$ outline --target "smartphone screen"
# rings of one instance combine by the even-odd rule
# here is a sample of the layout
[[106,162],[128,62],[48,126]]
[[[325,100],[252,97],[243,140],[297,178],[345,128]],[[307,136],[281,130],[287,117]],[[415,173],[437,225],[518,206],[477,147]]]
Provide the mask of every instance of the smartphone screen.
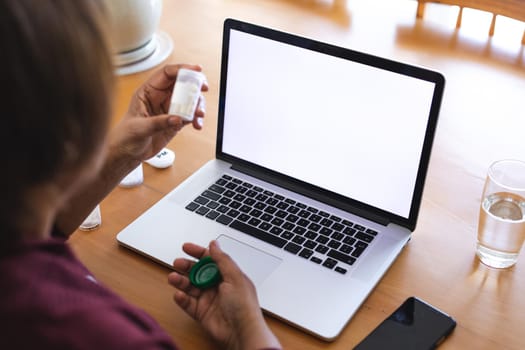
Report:
[[397,349],[410,350],[433,349],[439,345],[452,331],[455,327],[456,323],[451,317],[423,301],[414,297],[410,297],[391,315],[386,319],[361,342],[354,349],[358,350]]

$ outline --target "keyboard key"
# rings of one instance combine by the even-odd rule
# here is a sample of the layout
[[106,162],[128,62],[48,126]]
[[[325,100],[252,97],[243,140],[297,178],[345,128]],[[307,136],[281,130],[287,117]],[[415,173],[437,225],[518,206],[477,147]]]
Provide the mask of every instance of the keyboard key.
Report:
[[332,269],[337,263],[337,261],[330,258],[327,258],[323,263],[322,265],[327,268]]
[[237,218],[235,217],[239,216],[240,212],[234,209],[230,209],[232,210],[228,211],[227,215],[233,218]]
[[278,210],[274,215],[280,218],[285,218],[288,214],[288,213],[282,210]]
[[236,209],[240,208],[242,204],[241,203],[236,201],[232,201],[229,205],[231,208]]
[[218,222],[226,225],[230,224],[233,220],[232,218],[226,215],[222,214],[215,220]]
[[306,239],[304,237],[297,235],[292,239],[292,242],[302,245],[305,241]]
[[321,254],[325,254],[329,249],[329,248],[323,245],[318,245],[315,249],[315,251],[321,253]]
[[236,188],[238,185],[232,182],[228,183],[224,186],[227,188],[232,190]]
[[281,235],[282,238],[288,240],[289,240],[295,235],[289,231],[284,231]]
[[258,192],[263,192],[263,189],[261,187],[255,186],[254,185],[253,190],[254,190]]
[[256,201],[252,198],[248,198],[242,202],[246,205],[247,205],[251,206],[256,203]]
[[334,231],[328,228],[324,227],[318,232],[326,236],[331,236],[331,235],[333,232]]
[[265,213],[259,218],[263,221],[270,222],[272,220],[273,216]]
[[262,210],[266,207],[266,203],[265,205],[264,203],[259,201],[260,202],[256,202],[254,205],[254,208],[261,210]]
[[242,195],[243,194],[249,189],[243,186],[238,186],[235,191],[240,194]]
[[225,206],[226,205],[223,205],[219,206],[216,210],[222,213],[225,213],[229,211],[230,210],[229,207]]
[[195,211],[200,205],[194,202],[189,203],[185,208],[186,208],[186,209],[191,211]]
[[347,265],[352,265],[356,260],[355,258],[351,256],[332,249],[332,250],[329,251],[327,255],[332,258],[344,263],[349,264]]
[[307,207],[305,204],[301,203],[296,203],[296,206],[302,209],[306,209]]
[[338,232],[334,232],[331,236],[331,238],[336,240],[340,241],[346,236],[344,235],[343,234]]
[[257,209],[253,209],[249,214],[253,217],[257,217],[256,218],[261,216],[262,214],[262,212],[261,211]]
[[244,181],[243,186],[247,188],[252,188],[253,186],[251,183],[245,182]]
[[365,227],[357,224],[356,223],[353,227],[358,230],[363,231],[367,230],[366,229]]
[[297,202],[291,199],[287,198],[286,197],[285,202],[291,205],[293,205]]
[[294,243],[290,242],[284,247],[284,251],[285,250],[294,254],[296,254],[301,250],[301,246],[298,245]]
[[226,174],[225,174],[221,177],[224,179],[228,180],[232,180],[232,177]]
[[281,195],[277,194],[274,195],[274,196],[277,200],[281,201],[285,199],[285,197]]
[[264,191],[263,193],[268,196],[270,196],[270,197],[274,195],[274,193],[268,190],[264,190]]
[[339,251],[340,250],[342,253],[349,254],[350,254],[353,249],[350,245],[344,244],[340,247]]
[[275,206],[279,201],[277,199],[273,198],[269,198],[265,203],[271,206]]
[[214,184],[210,186],[209,189],[210,190],[217,193],[221,194],[227,190],[223,187],[219,186],[215,184]]
[[341,267],[337,266],[336,268],[335,266],[335,271],[342,274],[346,274],[347,270]]
[[202,194],[202,196],[210,199],[216,201],[220,198],[220,195],[216,193],[211,191],[205,190]]
[[322,227],[320,225],[315,223],[312,223],[307,227],[311,230],[315,232],[320,231],[318,230]]
[[297,221],[297,225],[304,227],[307,227],[308,226],[310,222],[308,220],[304,219],[300,219]]
[[264,231],[269,231],[271,229],[272,225],[267,222],[262,222],[259,226],[260,229]]
[[355,248],[353,252],[352,251],[351,255],[356,258],[360,257],[362,253],[363,253],[365,249],[363,248]]
[[351,236],[355,234],[357,231],[355,229],[348,227],[344,229],[343,232],[344,233],[347,235]]
[[343,220],[339,217],[334,215],[331,215],[330,218],[331,220],[336,222],[340,222]]
[[251,211],[252,209],[253,208],[247,205],[243,205],[239,208],[239,212],[240,211],[244,213],[247,213]]
[[308,259],[312,256],[314,252],[312,250],[305,248],[304,249],[303,248],[299,254],[299,256],[304,258]]
[[286,230],[290,230],[290,231],[294,229],[295,225],[294,224],[289,222],[285,222],[282,226],[282,228]]
[[325,218],[326,219],[321,220],[320,224],[326,227],[331,227],[333,223],[333,221],[329,219]]
[[289,206],[290,205],[285,202],[279,202],[276,206],[280,209],[285,210],[289,207]]
[[316,241],[322,244],[326,244],[329,240],[329,238],[325,236],[321,236],[323,235],[317,237]]
[[304,235],[306,238],[314,240],[312,239],[315,239],[318,235],[318,234],[312,231],[307,231]]
[[341,243],[340,242],[335,240],[331,240],[328,244],[329,247],[331,248],[338,249],[341,245]]
[[310,249],[314,249],[317,245],[317,243],[312,240],[307,240],[303,245],[303,246],[308,248]]
[[231,201],[232,200],[226,197],[223,197],[219,199],[219,203],[226,205],[230,203]]
[[354,223],[348,220],[343,220],[342,223],[347,226],[353,226]]
[[354,251],[350,254],[354,257],[358,258],[364,251],[368,246],[367,244],[361,241],[357,241],[355,245]]
[[220,214],[219,212],[213,210],[211,211],[207,214],[206,213],[206,217],[213,220],[217,218]]
[[249,190],[244,194],[247,196],[252,198],[256,196],[259,193],[253,190]]
[[233,198],[235,201],[242,202],[246,199],[246,196],[245,196],[241,194],[238,194],[233,197]]
[[255,227],[253,227],[237,220],[235,220],[231,223],[230,227],[236,229],[256,238],[260,239],[268,243],[281,248],[288,242],[281,238],[271,234],[263,231]]
[[323,217],[327,218],[330,217],[330,214],[326,212],[322,211],[321,212],[320,210],[318,214]]
[[260,194],[258,195],[254,198],[262,202],[266,201],[268,198],[269,197],[263,194]]
[[365,232],[374,236],[375,236],[379,233],[377,231],[370,229],[366,229],[366,231]]
[[258,226],[261,222],[261,220],[252,217],[248,222],[248,224],[249,224],[253,226]]
[[320,264],[322,261],[323,260],[317,257],[313,257],[309,260],[317,264]]
[[339,223],[334,223],[331,228],[336,231],[341,232],[344,228],[345,226]]
[[273,226],[270,231],[270,233],[277,235],[279,235],[284,231],[283,229],[279,227]]
[[301,210],[298,214],[301,218],[305,218],[305,219],[307,218],[312,214],[306,210],[302,209],[304,210]]
[[210,201],[206,206],[210,208],[211,209],[216,209],[220,204],[218,202]]
[[249,220],[250,218],[250,216],[246,214],[245,215],[244,213],[240,215],[237,219],[240,221],[245,222]]
[[359,231],[355,234],[355,236],[356,238],[368,243],[370,243],[374,238],[374,236],[366,234],[366,233]]
[[200,196],[198,197],[193,201],[195,202],[202,205],[206,205],[209,201],[210,200],[204,197]]
[[272,206],[269,206],[265,208],[264,211],[270,214],[272,214],[276,212],[277,210],[278,209]]
[[276,226],[281,226],[284,222],[284,220],[276,217],[275,218],[271,220],[271,223]]
[[287,209],[287,213],[288,212],[292,214],[295,214],[299,212],[301,210],[297,207],[295,206],[291,206]]
[[316,214],[314,214],[310,216],[309,220],[316,223],[320,222],[322,219],[322,217]]
[[200,207],[194,212],[200,215],[204,215],[208,213],[210,210],[209,208],[202,206]]
[[233,178],[232,181],[237,184],[242,184],[243,182],[243,181],[237,178]]
[[317,209],[313,207],[309,207],[306,209],[310,212],[315,214],[318,213],[318,209]]
[[215,183],[220,186],[224,186],[227,182],[225,179],[221,178],[222,179],[218,179]]
[[230,190],[226,190],[223,194],[223,196],[230,198],[233,198],[235,196],[235,192],[234,192]]
[[294,223],[299,219],[296,215],[292,214],[289,214],[286,218],[287,221]]
[[291,231],[299,235],[303,235],[306,231],[306,229],[302,227],[298,226],[297,226]]
[[346,236],[343,240],[343,242],[349,245],[353,245],[356,241],[356,239],[352,237]]

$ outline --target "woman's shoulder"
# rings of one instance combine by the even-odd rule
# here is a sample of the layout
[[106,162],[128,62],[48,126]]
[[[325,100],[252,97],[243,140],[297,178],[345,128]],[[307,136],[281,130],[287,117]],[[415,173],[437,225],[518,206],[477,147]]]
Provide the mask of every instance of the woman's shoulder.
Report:
[[100,284],[78,260],[63,240],[53,239],[45,242],[26,242],[10,252],[0,257],[0,285],[7,287],[0,289],[0,327],[7,336],[0,338],[0,348],[92,348],[99,347],[106,348],[135,349],[141,343],[143,348],[173,348],[171,340],[155,321],[144,312],[132,306]]

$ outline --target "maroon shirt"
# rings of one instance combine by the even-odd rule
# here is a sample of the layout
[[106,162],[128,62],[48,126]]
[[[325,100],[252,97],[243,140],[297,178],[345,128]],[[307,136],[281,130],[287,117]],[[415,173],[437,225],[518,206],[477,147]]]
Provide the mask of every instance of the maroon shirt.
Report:
[[79,262],[63,239],[53,238],[46,241],[24,241],[3,250],[0,256],[0,349],[147,349],[176,349],[170,338],[151,317],[144,312],[132,306],[97,282],[87,269]]

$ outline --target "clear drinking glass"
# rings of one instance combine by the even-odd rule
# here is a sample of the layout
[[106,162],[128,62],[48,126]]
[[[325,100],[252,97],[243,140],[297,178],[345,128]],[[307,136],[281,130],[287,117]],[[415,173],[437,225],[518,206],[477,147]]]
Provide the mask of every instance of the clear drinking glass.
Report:
[[525,162],[514,160],[501,160],[495,162],[489,167],[481,201],[478,230],[477,249],[477,255],[484,264],[497,268],[506,268],[515,264],[522,246],[525,239]]

